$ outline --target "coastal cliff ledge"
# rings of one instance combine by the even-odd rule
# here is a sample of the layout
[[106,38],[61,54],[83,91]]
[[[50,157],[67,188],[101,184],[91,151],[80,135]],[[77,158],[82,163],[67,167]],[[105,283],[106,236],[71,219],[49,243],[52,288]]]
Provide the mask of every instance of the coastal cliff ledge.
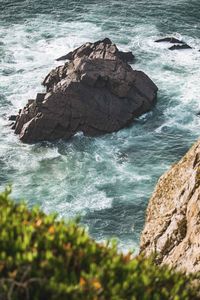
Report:
[[147,209],[145,226],[141,236],[140,251],[147,256],[152,253],[156,253],[156,259],[159,264],[167,264],[176,269],[189,273],[200,272],[200,139],[178,163],[172,166],[170,170],[163,175],[159,180]]

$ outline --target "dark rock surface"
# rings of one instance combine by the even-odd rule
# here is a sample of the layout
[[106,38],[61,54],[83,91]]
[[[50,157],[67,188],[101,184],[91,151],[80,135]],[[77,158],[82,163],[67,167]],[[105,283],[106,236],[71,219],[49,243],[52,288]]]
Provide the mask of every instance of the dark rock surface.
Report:
[[165,38],[159,39],[154,42],[158,42],[156,43],[164,42],[168,42],[172,44],[174,44],[174,45],[167,49],[172,50],[177,50],[192,49],[192,47],[185,43],[185,42],[173,37],[167,37]]
[[186,44],[181,44],[183,45],[173,45],[173,46],[168,49],[170,50],[181,50],[188,49],[192,49],[192,47]]
[[16,121],[17,115],[10,115],[8,118],[9,121]]
[[133,70],[127,62],[132,56],[131,52],[126,53],[119,51],[115,45],[108,39],[91,44],[87,43],[67,55],[68,62],[51,71],[46,77],[42,84],[46,87],[46,93],[37,95],[36,100],[29,100],[26,106],[20,111],[13,128],[15,129],[15,133],[20,135],[20,139],[24,142],[29,143],[47,140],[52,141],[60,138],[67,139],[71,137],[77,132],[82,131],[85,135],[96,136],[106,133],[111,133],[129,125],[133,119],[150,110],[156,102],[157,87],[145,73]]
[[81,58],[84,56],[86,56],[92,59],[98,58],[105,59],[114,59],[119,58],[125,62],[133,62],[135,58],[132,52],[127,52],[119,51],[115,44],[112,44],[111,40],[107,38],[106,38],[102,41],[98,41],[94,43],[89,43],[89,42],[85,44],[63,56],[58,58],[57,61],[66,60],[73,60],[77,58]]
[[162,38],[155,41],[156,42],[158,43],[163,42],[169,42],[175,44],[185,44],[185,42],[173,37],[165,37],[167,38]]

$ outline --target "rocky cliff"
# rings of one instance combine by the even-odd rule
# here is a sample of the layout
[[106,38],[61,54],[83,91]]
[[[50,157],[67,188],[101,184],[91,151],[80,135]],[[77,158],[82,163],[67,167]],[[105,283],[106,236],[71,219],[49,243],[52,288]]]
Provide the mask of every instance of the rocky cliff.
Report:
[[176,269],[186,271],[187,273],[200,271],[200,142],[199,140],[177,164],[173,165],[169,171],[161,177],[156,187],[147,209],[145,226],[141,238],[141,252],[147,255],[157,252],[157,262],[163,264],[167,264],[176,268]]

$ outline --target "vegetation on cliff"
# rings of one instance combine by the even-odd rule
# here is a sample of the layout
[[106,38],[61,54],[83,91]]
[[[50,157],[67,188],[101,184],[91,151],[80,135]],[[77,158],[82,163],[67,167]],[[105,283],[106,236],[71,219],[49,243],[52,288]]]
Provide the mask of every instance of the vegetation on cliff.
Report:
[[8,189],[0,195],[0,300],[6,300],[33,299],[42,300],[46,299],[51,300],[82,299],[86,300],[97,299],[106,300],[111,299],[115,300],[158,299],[173,299],[178,300],[197,299],[195,288],[191,289],[190,278],[180,273],[176,273],[164,266],[159,268],[149,259],[145,259],[141,256],[132,259],[130,253],[125,255],[118,253],[116,247],[110,244],[106,246],[97,243],[90,238],[83,228],[79,227],[76,223],[69,223],[57,220],[56,215],[47,215],[37,208],[28,209],[24,203],[17,204],[10,199],[10,190]]

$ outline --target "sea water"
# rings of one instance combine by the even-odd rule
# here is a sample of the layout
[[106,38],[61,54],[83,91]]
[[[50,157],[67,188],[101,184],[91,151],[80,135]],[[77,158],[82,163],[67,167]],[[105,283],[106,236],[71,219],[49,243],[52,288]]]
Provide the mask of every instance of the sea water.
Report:
[[[108,1],[86,0],[73,1],[69,0],[0,0],[0,190],[11,182],[13,189],[13,196],[16,200],[25,199],[30,207],[37,204],[46,212],[57,212],[59,216],[68,220],[79,216],[93,238],[100,241],[115,237],[118,241],[120,250],[138,249],[140,234],[144,224],[145,210],[158,178],[187,151],[199,136],[200,120],[198,113],[200,109],[200,30],[200,0],[170,0],[166,1],[154,0],[128,0],[124,1],[112,0]],[[28,99],[34,99],[37,93],[44,91],[41,82],[49,71],[60,64],[54,60],[88,41],[94,41],[108,37],[121,49],[131,51],[137,57],[132,67],[148,74],[159,88],[157,105],[152,111],[135,120],[131,126],[113,134],[109,134],[96,138],[84,137],[80,132],[69,141],[46,142],[30,145],[22,144],[9,127],[7,118],[10,114],[14,114],[25,105]],[[192,46],[193,50],[169,51],[167,43],[157,44],[154,40],[169,35],[182,39]]]

